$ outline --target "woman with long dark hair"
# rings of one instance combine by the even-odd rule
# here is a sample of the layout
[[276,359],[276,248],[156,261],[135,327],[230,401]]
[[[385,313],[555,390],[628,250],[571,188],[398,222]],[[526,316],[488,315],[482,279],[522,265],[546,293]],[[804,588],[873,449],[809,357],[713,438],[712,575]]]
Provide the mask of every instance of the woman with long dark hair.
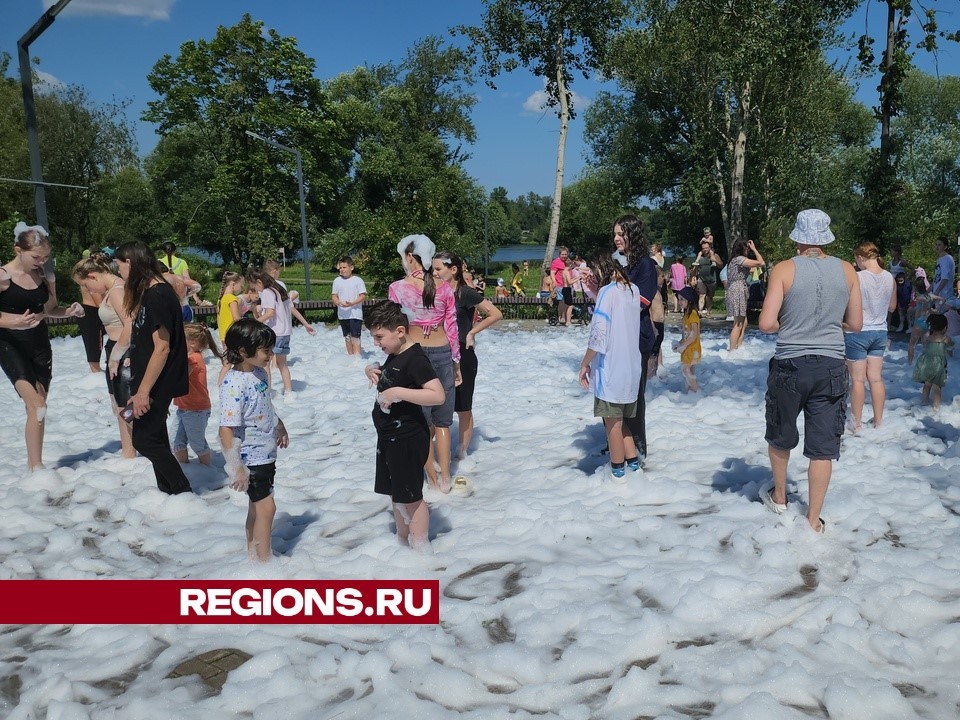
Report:
[[[188,393],[188,363],[180,302],[171,286],[163,279],[164,268],[144,242],[132,241],[121,244],[114,253],[119,272],[124,281],[124,309],[133,320],[129,351],[131,374],[131,396],[127,412],[132,413],[132,439],[134,448],[152,463],[159,489],[169,495],[192,491],[190,485],[171,449],[166,425],[167,415],[172,399]],[[111,372],[116,372],[118,361],[129,349],[116,346],[110,361]]]
[[641,466],[647,455],[647,445],[645,421],[645,393],[648,363],[656,343],[657,333],[650,315],[650,306],[654,296],[657,292],[657,263],[650,255],[642,220],[634,215],[629,214],[618,217],[613,226],[615,248],[618,254],[624,256],[627,261],[626,267],[628,279],[639,289],[639,300],[641,304],[641,317],[639,343],[642,360],[641,375],[635,416],[624,420],[626,427],[633,435]]
[[738,240],[734,244],[730,254],[731,259],[727,266],[727,284],[725,298],[727,314],[735,319],[730,335],[729,350],[733,351],[742,347],[746,326],[749,290],[748,281],[750,271],[756,268],[765,266],[765,262],[753,240]]
[[[276,345],[273,349],[273,361],[280,373],[284,393],[288,399],[292,397],[292,379],[288,363],[292,330],[292,301],[287,290],[264,269],[252,269],[247,272],[247,283],[259,294],[259,301],[253,310],[255,318],[272,329],[277,337]],[[268,368],[268,384],[272,387],[272,373]]]
[[[463,260],[452,251],[441,251],[433,259],[433,273],[436,279],[447,283],[453,290],[456,302],[458,333],[460,348],[460,364],[462,383],[455,388],[455,408],[458,418],[458,448],[455,455],[459,459],[466,457],[473,434],[474,425],[472,408],[475,385],[478,369],[478,362],[475,350],[475,336],[502,319],[502,313],[493,303],[476,290],[466,286],[463,281]],[[484,318],[474,325],[474,313],[479,312]]]

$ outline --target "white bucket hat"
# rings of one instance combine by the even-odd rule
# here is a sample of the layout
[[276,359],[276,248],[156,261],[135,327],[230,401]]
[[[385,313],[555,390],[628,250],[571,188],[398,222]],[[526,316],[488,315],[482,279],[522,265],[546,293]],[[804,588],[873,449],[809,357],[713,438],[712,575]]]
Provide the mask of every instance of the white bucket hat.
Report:
[[822,246],[833,242],[836,238],[830,229],[830,217],[820,209],[807,209],[799,212],[794,227],[789,235],[790,239],[799,244],[815,246]]
[[404,258],[407,249],[412,242],[413,246],[413,254],[419,257],[424,268],[430,270],[436,249],[435,245],[426,235],[420,234],[409,235],[400,240],[397,246],[397,250],[402,259]]

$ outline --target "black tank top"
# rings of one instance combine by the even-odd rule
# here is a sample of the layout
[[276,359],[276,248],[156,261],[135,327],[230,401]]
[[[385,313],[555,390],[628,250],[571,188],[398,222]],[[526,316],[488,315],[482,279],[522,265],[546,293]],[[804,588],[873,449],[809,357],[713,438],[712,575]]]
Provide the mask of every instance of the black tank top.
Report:
[[38,287],[33,289],[27,289],[20,286],[11,279],[8,289],[0,293],[0,312],[5,312],[13,314],[23,314],[28,310],[38,314],[44,312],[44,307],[49,299],[49,291],[46,283],[42,281]]

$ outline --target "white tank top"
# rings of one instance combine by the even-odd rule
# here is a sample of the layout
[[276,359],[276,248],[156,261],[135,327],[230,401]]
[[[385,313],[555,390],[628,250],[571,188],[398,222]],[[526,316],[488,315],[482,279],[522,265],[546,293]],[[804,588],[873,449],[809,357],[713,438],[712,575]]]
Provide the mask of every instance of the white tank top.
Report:
[[887,327],[887,317],[890,300],[894,292],[894,279],[890,272],[883,270],[879,273],[875,273],[865,270],[857,272],[860,285],[863,311],[863,324],[862,331],[885,331]]

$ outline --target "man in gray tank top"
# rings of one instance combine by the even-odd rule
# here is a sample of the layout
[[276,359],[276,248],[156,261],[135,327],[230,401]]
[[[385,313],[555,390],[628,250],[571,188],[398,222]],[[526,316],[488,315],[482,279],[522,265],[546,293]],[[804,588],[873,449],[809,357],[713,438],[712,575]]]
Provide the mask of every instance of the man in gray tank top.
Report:
[[800,443],[796,420],[802,410],[804,417],[804,456],[809,459],[808,480],[809,487],[808,522],[815,531],[824,532],[825,526],[820,514],[831,477],[833,460],[839,459],[841,438],[845,423],[845,411],[848,376],[844,360],[844,331],[859,332],[862,326],[862,307],[859,283],[853,265],[828,255],[822,249],[834,240],[829,216],[821,210],[809,209],[800,212],[790,236],[797,246],[797,257],[779,263],[772,270],[759,321],[761,332],[778,333],[775,355],[770,361],[766,397],[766,438],[774,486],[761,489],[761,500],[772,512],[783,513],[787,510],[786,480],[790,451]]

